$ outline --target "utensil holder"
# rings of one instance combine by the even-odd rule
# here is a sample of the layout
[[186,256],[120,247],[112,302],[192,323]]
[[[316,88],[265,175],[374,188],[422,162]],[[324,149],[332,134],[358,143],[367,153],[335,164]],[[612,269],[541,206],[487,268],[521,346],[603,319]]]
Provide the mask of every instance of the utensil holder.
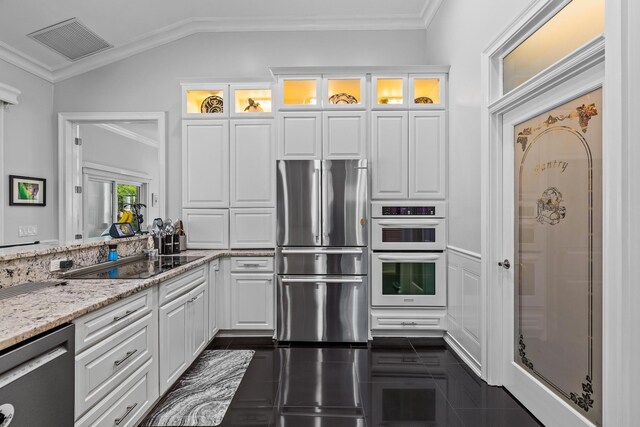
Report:
[[158,236],[154,236],[153,238],[154,248],[155,249],[158,251],[158,254],[163,254],[164,252],[164,242],[162,237]]
[[166,235],[164,239],[164,249],[163,254],[173,254],[173,245],[173,235]]

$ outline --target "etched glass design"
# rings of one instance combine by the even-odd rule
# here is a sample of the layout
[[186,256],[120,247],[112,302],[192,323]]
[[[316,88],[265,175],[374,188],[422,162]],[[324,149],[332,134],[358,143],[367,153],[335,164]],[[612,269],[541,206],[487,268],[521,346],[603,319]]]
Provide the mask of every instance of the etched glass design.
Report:
[[602,401],[602,318],[602,90],[599,89],[531,119],[515,127],[515,311],[515,344],[514,361],[596,425],[601,425]]

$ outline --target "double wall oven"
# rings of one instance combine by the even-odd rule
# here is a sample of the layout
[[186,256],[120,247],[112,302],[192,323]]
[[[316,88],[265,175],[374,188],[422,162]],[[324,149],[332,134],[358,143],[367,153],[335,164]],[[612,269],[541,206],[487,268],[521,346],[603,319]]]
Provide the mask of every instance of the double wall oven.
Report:
[[405,202],[372,202],[372,306],[446,306],[446,202],[429,202],[403,201]]

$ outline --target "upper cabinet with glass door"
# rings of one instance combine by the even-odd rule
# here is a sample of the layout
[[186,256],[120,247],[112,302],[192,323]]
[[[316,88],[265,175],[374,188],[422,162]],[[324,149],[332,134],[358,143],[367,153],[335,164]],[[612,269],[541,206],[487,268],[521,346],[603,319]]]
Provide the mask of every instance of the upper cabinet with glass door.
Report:
[[321,100],[322,82],[320,77],[310,76],[300,76],[290,77],[280,76],[278,91],[279,97],[279,110],[317,110],[321,108],[322,104]]
[[371,105],[372,109],[376,109],[399,110],[408,108],[408,76],[406,75],[372,75],[371,79],[372,95],[372,101]]
[[230,104],[228,101],[228,85],[224,84],[184,84],[182,87],[182,112],[183,118],[201,118],[206,119],[225,118],[229,117]]
[[409,75],[409,89],[408,104],[410,109],[444,109],[446,106],[446,75]]
[[446,74],[410,74],[406,75],[372,75],[372,109],[379,110],[398,110],[415,109],[419,110],[428,109],[442,109],[446,108]]
[[339,109],[343,110],[354,109],[363,109],[367,108],[366,78],[363,76],[329,76],[325,75],[323,79],[323,87],[322,106],[326,109]]
[[233,102],[233,106],[230,112],[231,117],[242,118],[271,117],[274,111],[272,93],[272,88],[270,83],[256,84],[230,84],[230,98]]

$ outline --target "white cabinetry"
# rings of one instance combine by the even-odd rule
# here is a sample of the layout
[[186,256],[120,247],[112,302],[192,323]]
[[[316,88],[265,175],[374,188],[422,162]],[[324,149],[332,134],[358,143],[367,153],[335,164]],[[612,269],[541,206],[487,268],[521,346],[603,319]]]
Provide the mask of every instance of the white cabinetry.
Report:
[[191,120],[183,121],[182,142],[182,174],[183,208],[217,208],[229,206],[229,132],[227,120]]
[[187,248],[192,249],[225,249],[229,247],[229,209],[183,209],[183,216],[186,228],[187,238]]
[[252,330],[261,329],[274,329],[274,303],[273,294],[274,290],[273,279],[273,274],[232,274],[232,281],[231,285],[232,289],[231,297],[232,303],[232,327],[235,329],[248,329]]
[[208,296],[208,306],[209,304],[208,313],[209,324],[208,331],[208,339],[212,340],[219,329],[218,315],[219,313],[217,306],[220,293],[218,292],[221,287],[221,275],[220,260],[217,259],[209,263]]
[[322,112],[282,112],[278,114],[278,159],[298,159],[319,160],[322,156]]
[[260,248],[273,248],[275,245],[275,224],[276,220],[275,209],[271,208],[256,208],[252,209],[244,208],[239,209],[230,209],[230,248],[235,249]]
[[275,207],[275,154],[273,121],[269,119],[239,119],[230,121],[231,147],[231,207]]
[[371,112],[372,122],[371,152],[372,186],[372,199],[404,199],[408,197],[408,125],[408,112],[404,111],[392,112],[376,112]]
[[445,112],[409,112],[409,199],[441,199],[445,198],[446,166],[446,142]]
[[323,114],[323,159],[366,159],[366,111],[360,111],[346,112],[340,111],[325,111]]
[[232,257],[231,262],[231,328],[237,330],[274,330],[274,305],[273,258],[269,257]]
[[150,289],[129,297],[75,320],[76,332],[75,383],[75,408],[76,426],[112,426],[116,418],[122,418],[121,425],[136,426],[142,416],[159,396],[158,383],[158,337],[157,333],[158,313],[154,303],[156,295],[155,289]]
[[446,142],[445,113],[441,111],[409,112],[405,111],[383,112],[373,111],[372,116],[372,146],[371,150],[372,170],[372,199],[444,199],[446,191]]
[[159,351],[160,392],[164,393],[186,369],[202,350],[208,341],[208,288],[206,266],[200,268],[175,279],[161,284],[160,294],[163,294],[162,287],[166,288],[166,298],[160,298],[161,302],[169,300],[160,306],[159,315],[160,332],[159,337]]

